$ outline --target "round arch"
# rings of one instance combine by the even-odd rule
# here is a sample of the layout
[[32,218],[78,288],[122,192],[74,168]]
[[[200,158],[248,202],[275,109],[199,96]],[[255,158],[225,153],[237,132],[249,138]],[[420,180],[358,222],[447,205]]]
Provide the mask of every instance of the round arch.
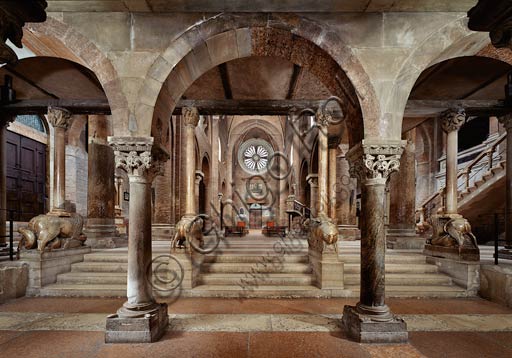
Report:
[[195,80],[214,66],[239,58],[254,56],[271,56],[284,58],[309,70],[334,94],[347,99],[350,143],[352,145],[360,141],[366,135],[378,137],[379,126],[368,126],[366,134],[362,118],[369,121],[378,121],[380,117],[379,102],[369,77],[352,51],[337,34],[326,26],[296,15],[290,16],[271,15],[244,17],[238,17],[228,14],[221,14],[197,24],[173,41],[164,53],[155,60],[139,93],[135,114],[138,121],[138,135],[149,135],[154,117],[160,116],[170,116],[183,93]]

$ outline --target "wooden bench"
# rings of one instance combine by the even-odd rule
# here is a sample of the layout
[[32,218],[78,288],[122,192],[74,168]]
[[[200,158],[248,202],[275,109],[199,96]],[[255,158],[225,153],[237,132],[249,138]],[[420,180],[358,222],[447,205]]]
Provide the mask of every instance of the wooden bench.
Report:
[[238,221],[236,226],[226,226],[225,229],[225,236],[238,236],[242,237],[248,234],[248,230],[246,227],[246,223],[242,221]]

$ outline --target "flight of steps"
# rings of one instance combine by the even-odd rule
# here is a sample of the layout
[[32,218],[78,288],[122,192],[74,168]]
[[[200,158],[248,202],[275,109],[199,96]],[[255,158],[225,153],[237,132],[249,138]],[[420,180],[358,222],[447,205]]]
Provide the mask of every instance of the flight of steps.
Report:
[[[450,277],[443,273],[438,272],[437,266],[426,263],[426,257],[418,250],[390,250],[388,249],[386,253],[386,272],[385,277],[387,297],[466,297],[467,295],[465,290],[454,283]],[[344,277],[345,289],[349,289],[358,295],[359,291],[360,269],[360,241],[346,241],[340,243],[340,253],[344,263]]]
[[[279,258],[280,271],[271,265],[264,265],[263,257],[277,257],[273,247],[276,240],[265,238],[229,238],[229,245],[220,245],[219,250],[204,257],[197,284],[193,289],[182,292],[183,296],[196,297],[359,297],[360,241],[341,242],[339,252],[345,268],[345,290],[320,290],[315,286],[307,255],[307,241],[302,242],[300,248]],[[73,264],[71,272],[60,274],[55,284],[45,286],[39,294],[43,296],[123,297],[126,295],[126,282],[127,260],[126,248],[96,251],[86,255],[83,262]],[[419,251],[387,250],[386,263],[386,296],[391,297],[461,297],[466,296],[465,290],[455,285],[449,277],[437,271],[437,267],[426,263],[426,259]],[[168,253],[168,242],[153,242],[153,256]]]

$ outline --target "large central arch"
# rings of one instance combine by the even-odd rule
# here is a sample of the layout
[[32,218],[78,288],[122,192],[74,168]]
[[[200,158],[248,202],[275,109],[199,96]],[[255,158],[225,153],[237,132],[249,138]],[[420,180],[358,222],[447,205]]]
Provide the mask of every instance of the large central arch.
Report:
[[377,137],[379,125],[371,125],[364,128],[363,121],[378,121],[380,117],[379,103],[368,76],[350,48],[329,28],[302,17],[294,15],[243,15],[221,14],[193,26],[172,42],[166,51],[155,60],[139,93],[138,100],[135,110],[138,126],[136,135],[150,135],[153,123],[158,118],[169,118],[182,95],[191,84],[203,74],[215,66],[235,59],[252,56],[269,56],[283,58],[303,67],[312,73],[334,94],[346,99],[345,113],[348,120],[349,138],[352,145],[362,140],[365,135]]

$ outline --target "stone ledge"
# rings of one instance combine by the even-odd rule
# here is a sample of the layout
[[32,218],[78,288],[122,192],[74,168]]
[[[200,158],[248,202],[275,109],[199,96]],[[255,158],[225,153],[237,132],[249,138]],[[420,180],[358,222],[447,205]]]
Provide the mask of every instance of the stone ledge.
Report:
[[443,258],[461,261],[469,261],[478,262],[480,259],[479,249],[471,248],[463,248],[459,252],[459,248],[448,247],[426,244],[423,253],[428,256]]

